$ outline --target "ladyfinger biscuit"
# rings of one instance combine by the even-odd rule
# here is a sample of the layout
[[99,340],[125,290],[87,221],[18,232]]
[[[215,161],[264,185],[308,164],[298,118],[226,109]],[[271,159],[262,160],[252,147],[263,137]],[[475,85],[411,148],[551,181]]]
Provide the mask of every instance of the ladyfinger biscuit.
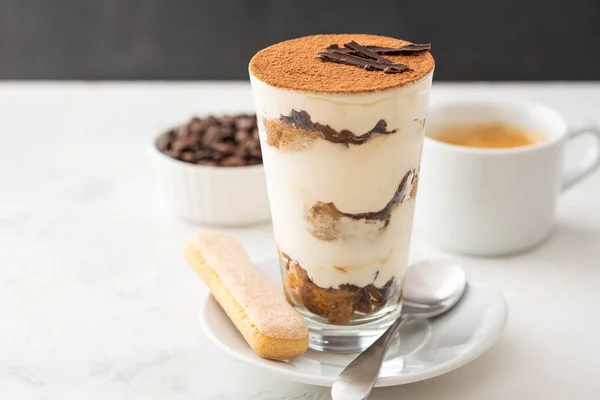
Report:
[[209,288],[214,297],[254,351],[261,357],[276,360],[288,360],[302,355],[308,348],[308,333],[306,325],[300,316],[289,304],[282,293],[262,276],[249,259],[244,249],[234,238],[220,232],[206,232],[186,244],[184,252],[188,261]]

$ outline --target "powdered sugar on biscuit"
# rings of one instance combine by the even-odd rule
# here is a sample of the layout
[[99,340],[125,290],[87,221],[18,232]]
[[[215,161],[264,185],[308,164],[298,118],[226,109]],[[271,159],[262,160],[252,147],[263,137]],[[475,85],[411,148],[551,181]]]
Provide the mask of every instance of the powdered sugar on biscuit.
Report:
[[223,233],[211,231],[199,235],[193,242],[194,246],[200,251],[207,262],[215,271],[250,319],[261,333],[272,338],[293,340],[305,338],[308,333],[306,325],[301,317],[286,300],[282,292],[265,279],[251,262],[244,248],[233,238]]

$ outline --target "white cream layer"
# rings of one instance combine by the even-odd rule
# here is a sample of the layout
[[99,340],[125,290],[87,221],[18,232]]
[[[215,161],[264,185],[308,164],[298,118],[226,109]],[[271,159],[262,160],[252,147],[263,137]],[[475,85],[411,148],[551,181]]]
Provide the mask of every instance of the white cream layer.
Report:
[[[311,279],[321,287],[338,287],[344,283],[364,286],[372,283],[381,287],[393,277],[400,275],[407,263],[415,199],[404,202],[394,210],[390,224],[382,233],[373,235],[373,225],[365,224],[364,235],[360,235],[360,224],[352,223],[353,234],[346,240],[323,241],[312,236],[307,226],[306,213],[317,202],[333,202],[341,212],[354,214],[379,211],[390,201],[404,175],[411,169],[418,169],[423,139],[423,121],[426,117],[432,74],[412,85],[378,92],[346,95],[300,92],[274,88],[251,76],[254,100],[259,118],[279,119],[281,115],[289,115],[292,109],[308,112],[313,122],[329,125],[336,130],[348,129],[357,135],[370,131],[381,118],[386,121],[388,130],[398,129],[396,133],[384,136],[375,134],[366,144],[345,146],[320,139],[315,140],[308,148],[300,151],[281,151],[267,145],[263,126],[259,124],[275,238],[280,249],[306,269]],[[333,267],[344,267],[345,271]]]

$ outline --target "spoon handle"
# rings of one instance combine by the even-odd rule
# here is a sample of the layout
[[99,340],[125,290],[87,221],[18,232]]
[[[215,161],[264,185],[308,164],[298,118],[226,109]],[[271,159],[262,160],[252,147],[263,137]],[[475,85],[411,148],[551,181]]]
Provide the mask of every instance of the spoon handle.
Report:
[[332,387],[332,400],[362,400],[368,397],[377,379],[386,353],[392,340],[397,333],[402,324],[408,319],[409,314],[403,314],[371,345],[348,365],[339,376]]

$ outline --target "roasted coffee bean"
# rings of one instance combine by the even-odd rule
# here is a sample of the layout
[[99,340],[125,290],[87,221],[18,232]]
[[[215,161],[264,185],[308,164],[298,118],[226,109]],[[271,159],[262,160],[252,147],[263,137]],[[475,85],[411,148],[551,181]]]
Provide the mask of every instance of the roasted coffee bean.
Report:
[[241,166],[245,164],[245,163],[243,158],[238,156],[231,156],[223,159],[221,163],[222,166]]
[[195,163],[199,165],[210,166],[217,166],[220,164],[216,161],[210,160],[200,160]]
[[216,126],[220,125],[219,121],[216,117],[212,116],[208,116],[206,119],[207,127],[212,126]]
[[178,141],[174,141],[176,142],[173,142],[171,149],[172,152],[177,155],[177,159],[181,155],[183,151],[188,149],[188,147],[186,143]]
[[225,127],[233,127],[235,124],[235,118],[232,116],[222,116],[217,118],[222,126]]
[[187,134],[189,135],[180,139],[176,141],[186,145],[187,147],[191,148],[195,147],[198,143],[199,142],[199,138],[198,134]]
[[213,125],[214,126],[209,126],[204,133],[203,137],[201,142],[203,146],[207,147],[211,147],[213,143],[215,143],[219,141],[222,135],[221,129],[219,126]]
[[242,157],[246,156],[246,147],[244,143],[238,143],[237,146],[236,146],[233,154],[236,156],[238,156]]
[[230,143],[216,143],[212,144],[211,148],[217,152],[220,153],[225,156],[226,155],[230,155],[234,153],[235,149],[235,145]]
[[254,127],[256,126],[256,119],[252,117],[241,117],[243,118],[239,118],[236,122],[236,126],[238,130],[246,130],[246,131],[250,130]]
[[184,126],[181,126],[174,131],[175,132],[175,136],[179,138],[187,136],[188,132],[187,125],[182,125]]
[[247,140],[251,140],[252,136],[251,132],[248,132],[250,131],[239,128],[235,133],[235,140],[238,144]]
[[194,117],[188,124],[188,130],[190,134],[196,134],[201,132],[206,129],[204,128],[203,130],[203,120],[199,119],[200,118]]
[[198,125],[198,130],[199,134],[203,134],[210,125],[211,127],[211,121],[210,123],[209,119],[205,118],[206,119],[200,119],[200,123]]
[[211,156],[212,152],[208,149],[200,149],[195,152],[195,158],[198,160],[207,159],[211,159]]
[[251,149],[253,149],[259,147],[260,147],[258,143],[251,139],[247,139],[237,144],[239,146],[245,149],[247,154]]
[[221,134],[222,139],[227,139],[231,138],[233,139],[235,132],[236,131],[234,126],[232,125],[224,125],[226,126],[221,126]]
[[249,150],[249,155],[258,158],[262,158],[262,155],[260,147],[254,147]]
[[187,150],[182,152],[181,157],[182,160],[188,162],[193,162],[195,159],[194,152],[190,151],[191,150]]
[[165,153],[169,150],[170,150],[172,139],[170,135],[167,134],[165,135],[160,136],[156,142],[156,146],[161,152]]
[[262,164],[262,159],[260,158],[253,157],[249,157],[245,159],[247,165],[253,165]]

